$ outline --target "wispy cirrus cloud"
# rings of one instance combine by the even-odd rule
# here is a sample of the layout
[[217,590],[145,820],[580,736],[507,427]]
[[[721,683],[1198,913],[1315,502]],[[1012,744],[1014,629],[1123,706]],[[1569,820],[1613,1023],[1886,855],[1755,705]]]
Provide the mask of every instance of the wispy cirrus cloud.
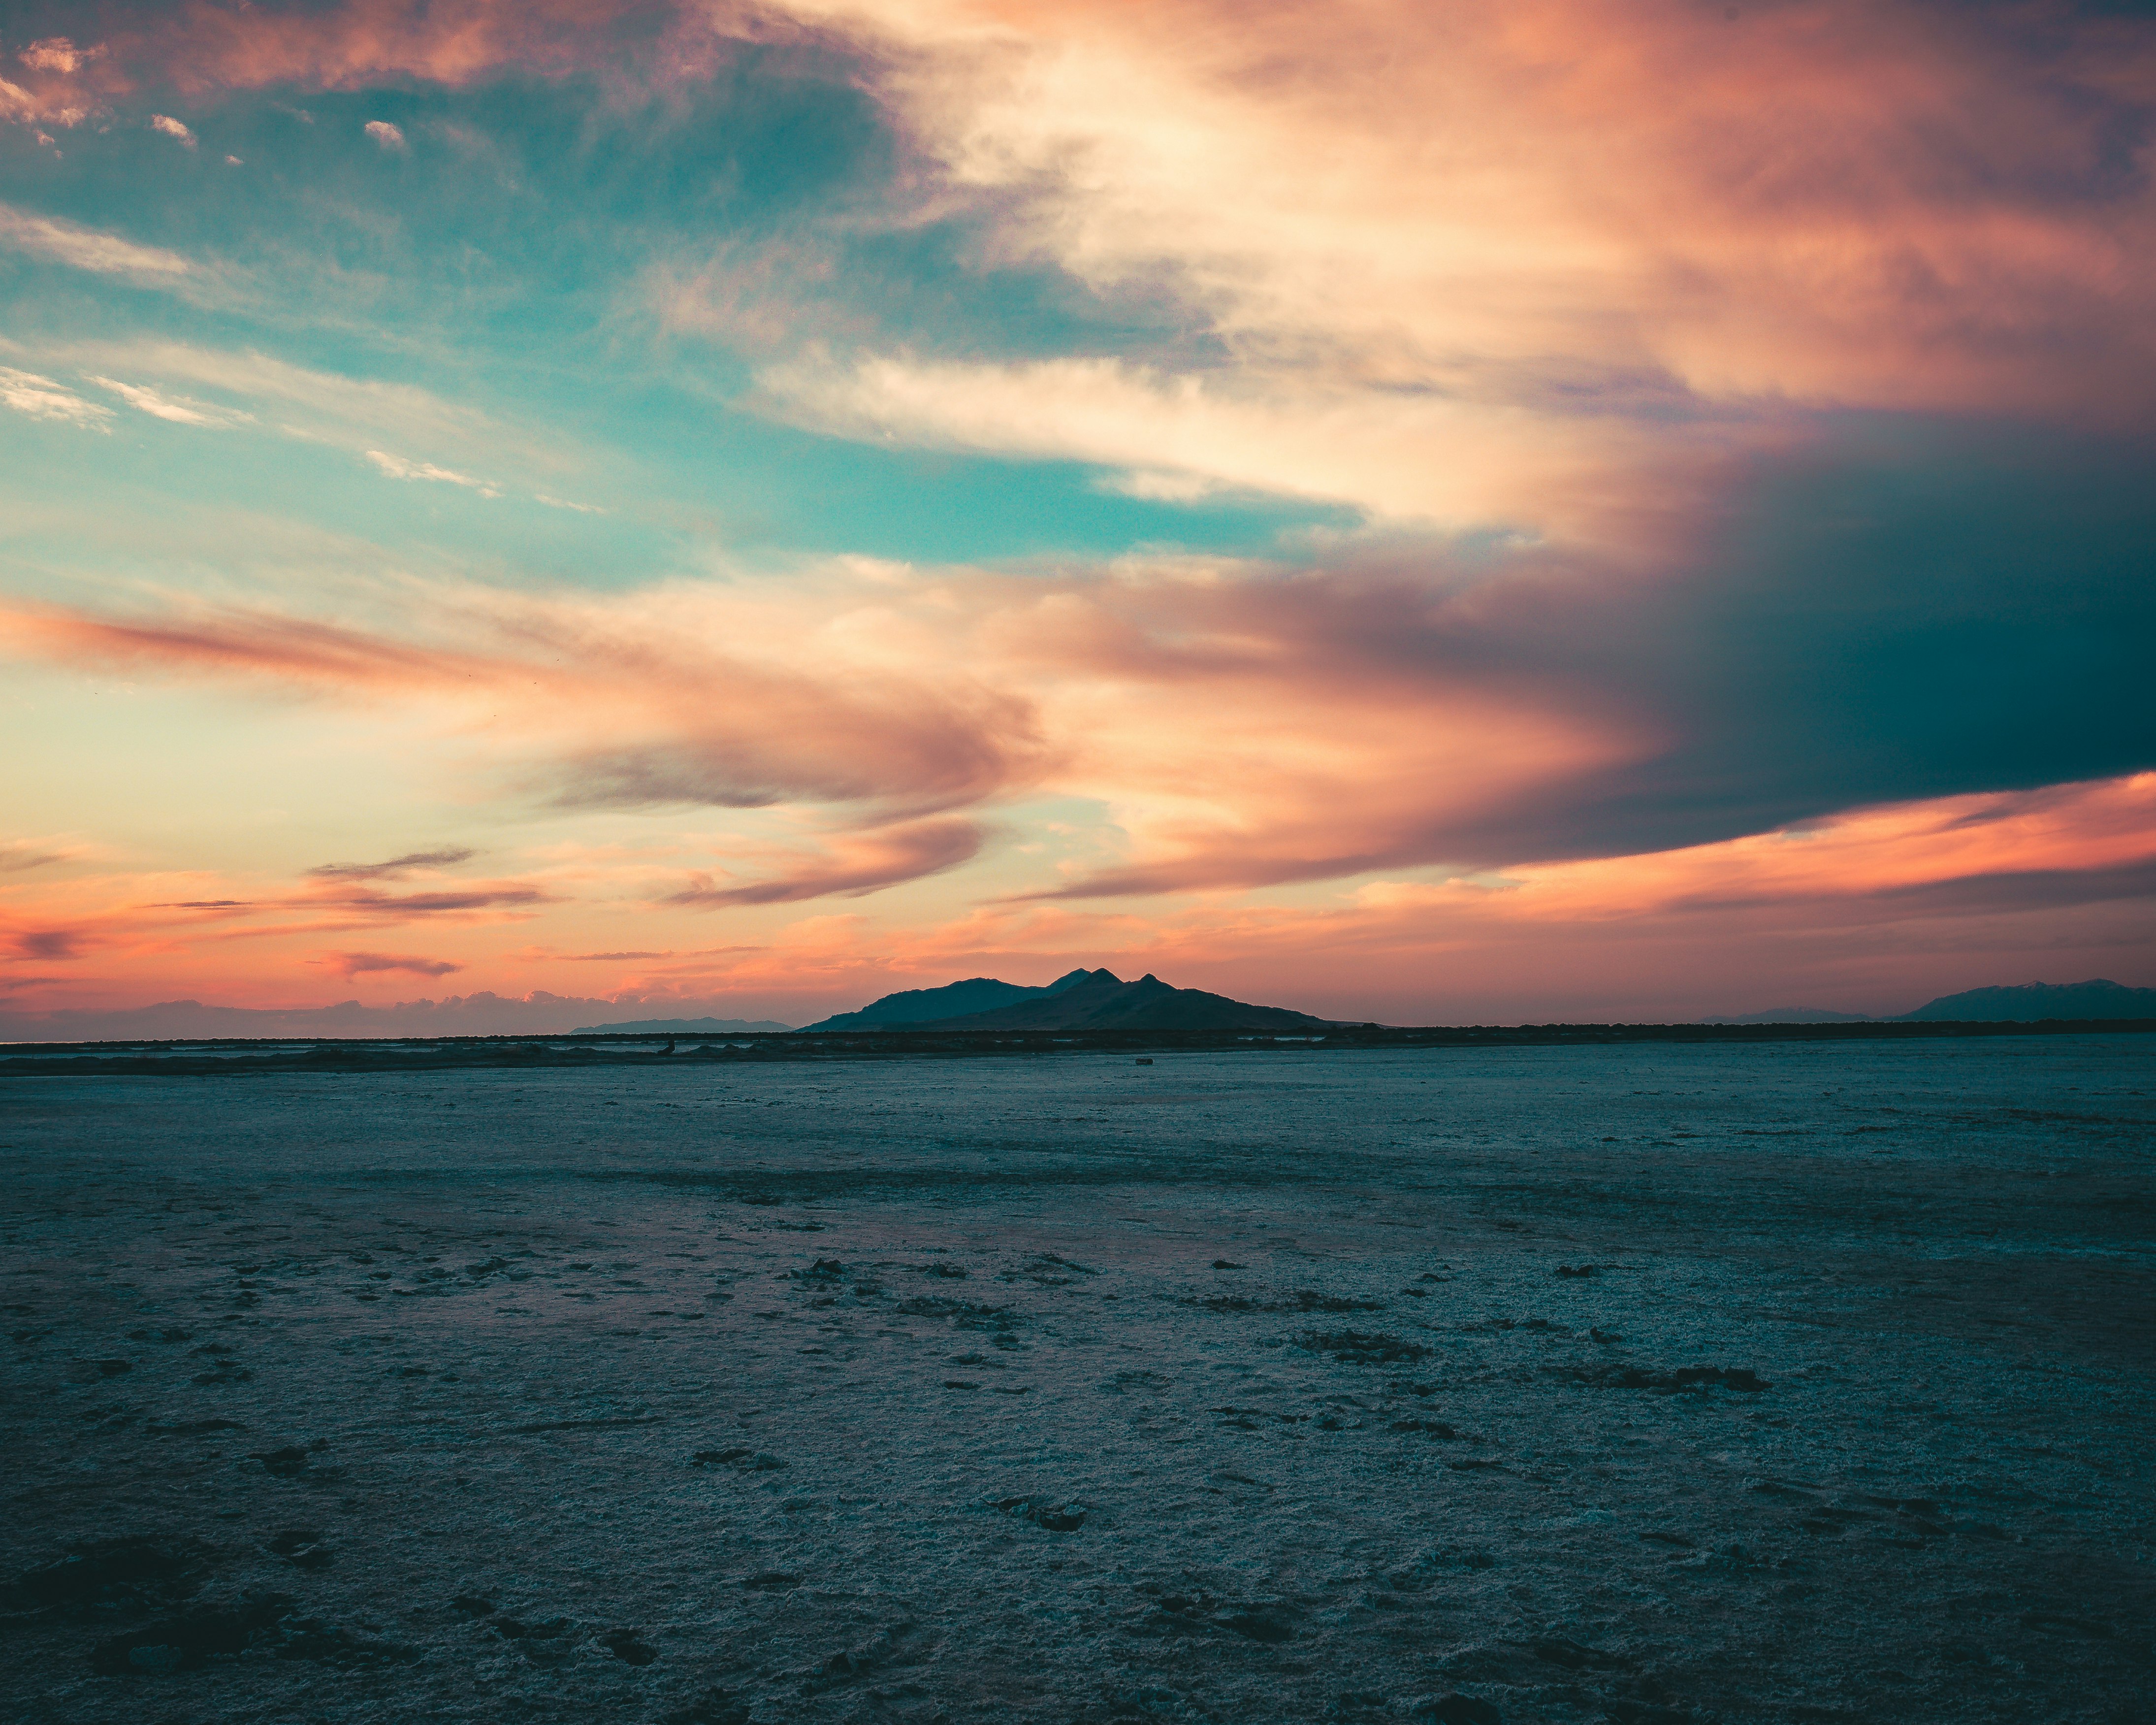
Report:
[[249,897],[166,901],[144,907],[151,911],[187,911],[198,919],[233,922],[267,914],[311,913],[330,920],[309,926],[355,926],[368,922],[393,922],[446,917],[455,919],[501,914],[520,916],[554,901],[555,895],[525,881],[474,882],[453,889],[388,893],[362,884],[338,880],[335,884]]
[[414,461],[370,448],[363,452],[367,460],[386,477],[403,480],[441,483],[474,490],[484,498],[499,498],[501,490],[489,482],[431,463]]
[[167,249],[142,245],[108,232],[0,203],[0,244],[38,258],[97,274],[117,276],[153,285],[167,285],[195,273],[195,265],[186,257]]
[[0,874],[25,872],[73,860],[80,852],[71,847],[54,845],[50,841],[14,840],[0,842]]
[[254,415],[243,411],[216,406],[183,397],[168,397],[156,390],[95,374],[88,374],[88,381],[119,396],[127,405],[147,415],[172,423],[213,429],[227,429],[254,422]]
[[[73,368],[85,375],[131,380],[132,388],[153,389],[166,400],[181,398],[204,413],[252,414],[267,429],[362,453],[391,441],[446,453],[496,449],[524,462],[551,465],[561,457],[560,448],[504,426],[482,409],[410,382],[355,376],[299,364],[255,348],[225,348],[147,337],[136,340],[53,341],[38,348],[42,363]],[[245,403],[245,408],[182,397],[187,389],[208,391]]]
[[1112,359],[1051,359],[1014,364],[936,362],[906,355],[860,356],[844,362],[821,355],[767,367],[757,374],[757,401],[775,417],[838,435],[1030,459],[1081,461],[1123,470],[1116,489],[1163,501],[1197,501],[1218,490],[1244,489],[1351,504],[1379,517],[1458,530],[1498,521],[1537,518],[1545,528],[1589,525],[1620,508],[1632,513],[1674,491],[1667,470],[1686,447],[1697,464],[1704,440],[1676,426],[1648,438],[1511,406],[1426,392],[1373,393],[1303,380],[1167,375]]
[[63,383],[43,375],[12,367],[0,367],[0,405],[30,418],[69,424],[85,429],[109,431],[112,410],[83,397]]
[[523,883],[476,883],[463,888],[389,894],[353,885],[313,891],[281,901],[278,909],[319,910],[377,920],[398,921],[485,912],[521,912],[549,901],[552,896],[541,888]]

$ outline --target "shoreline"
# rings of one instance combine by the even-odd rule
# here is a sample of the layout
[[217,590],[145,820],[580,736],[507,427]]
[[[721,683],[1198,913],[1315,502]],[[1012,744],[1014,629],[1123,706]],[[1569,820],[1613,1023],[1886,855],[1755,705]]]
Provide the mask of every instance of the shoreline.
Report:
[[1088,1053],[1285,1053],[1395,1049],[1618,1045],[1649,1044],[1725,1045],[2156,1034],[2156,1019],[2097,1020],[1870,1022],[1804,1024],[1604,1024],[1440,1027],[1339,1026],[1322,1033],[1213,1030],[756,1032],[698,1038],[638,1033],[377,1039],[208,1039],[0,1045],[0,1078],[98,1076],[216,1076],[503,1068],[547,1069],[844,1060],[939,1060]]

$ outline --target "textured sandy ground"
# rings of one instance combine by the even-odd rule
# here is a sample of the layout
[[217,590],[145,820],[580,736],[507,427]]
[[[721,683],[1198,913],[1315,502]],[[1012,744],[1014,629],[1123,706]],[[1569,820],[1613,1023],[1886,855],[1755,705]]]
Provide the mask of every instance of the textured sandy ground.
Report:
[[2124,1037],[1953,1044],[1168,1056],[521,1075],[13,1081],[0,1090],[7,1315],[2,1717],[67,1722],[649,1719],[702,1725],[803,1720],[2145,1721],[2152,1709],[2151,1399],[2156,1043]]

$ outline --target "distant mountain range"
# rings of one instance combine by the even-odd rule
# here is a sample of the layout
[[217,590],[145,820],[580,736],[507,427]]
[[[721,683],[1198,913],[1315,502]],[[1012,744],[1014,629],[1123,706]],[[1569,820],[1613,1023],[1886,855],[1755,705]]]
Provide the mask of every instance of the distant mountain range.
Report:
[[[2096,979],[2073,984],[2032,983],[1981,988],[1938,998],[1909,1012],[1877,1021],[2036,1022],[2046,1019],[2066,1020],[2156,1019],[2156,988],[2127,987],[2109,980]],[[1782,1008],[1750,1014],[1707,1019],[1709,1024],[1792,1024],[1874,1021],[1868,1015],[1815,1009]]]
[[1075,971],[1044,987],[1027,988],[991,978],[974,978],[933,989],[907,991],[886,997],[855,1013],[840,1014],[806,1027],[811,1032],[902,1029],[948,1030],[1246,1029],[1302,1030],[1330,1029],[1330,1021],[1284,1009],[1252,1005],[1199,990],[1173,988],[1150,974],[1128,983],[1105,969]]
[[[306,1038],[315,1040],[576,1034],[662,1027],[658,1034],[677,1034],[683,1019],[619,1019],[664,1003],[557,996],[542,990],[507,998],[488,992],[370,1008],[354,999],[321,1008],[256,1009],[227,1007],[187,999],[131,1009],[65,1009],[39,1012],[12,1011],[0,1006],[0,1043],[152,1040]],[[699,1017],[687,1021],[697,1029],[782,1030],[790,1027],[771,1022]],[[675,1003],[677,1010],[695,1011],[695,998]],[[706,1007],[728,1003],[722,999],[702,997]]]

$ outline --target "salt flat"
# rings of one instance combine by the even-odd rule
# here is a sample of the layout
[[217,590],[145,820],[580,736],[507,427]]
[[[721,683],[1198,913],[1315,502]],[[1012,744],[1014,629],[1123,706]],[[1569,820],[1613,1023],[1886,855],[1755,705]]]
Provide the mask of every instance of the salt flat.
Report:
[[23,1079],[0,1085],[6,1283],[5,1715],[29,1721],[788,1720],[2143,1721],[2156,1657],[2151,1471],[2156,1042],[2093,1035],[1933,1043],[1175,1054],[547,1072]]

